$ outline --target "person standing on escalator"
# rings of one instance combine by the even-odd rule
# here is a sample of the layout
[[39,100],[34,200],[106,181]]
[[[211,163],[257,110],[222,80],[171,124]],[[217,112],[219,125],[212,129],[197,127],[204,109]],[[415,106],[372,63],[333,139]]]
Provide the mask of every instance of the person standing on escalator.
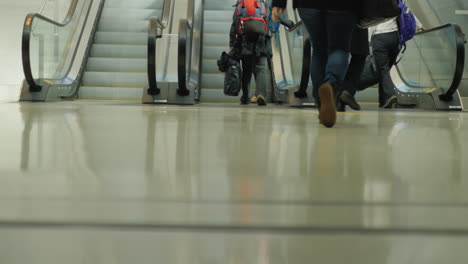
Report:
[[[261,106],[266,106],[266,88],[271,80],[270,69],[268,61],[272,58],[272,49],[271,36],[278,33],[280,23],[286,27],[290,28],[294,26],[294,22],[280,15],[278,23],[272,20],[271,12],[272,0],[238,0],[236,5],[230,32],[230,43],[231,55],[238,58],[242,61],[242,91],[241,104],[256,103]],[[256,89],[251,101],[249,101],[249,87],[253,75],[255,76],[256,84]]]
[[242,91],[241,104],[250,104],[249,91],[249,86],[253,75],[255,76],[256,86],[255,95],[258,106],[266,106],[266,88],[268,84],[269,73],[268,60],[272,56],[271,41],[267,19],[271,11],[271,5],[264,0],[238,0],[236,5],[230,32],[230,45],[231,53],[242,61]]

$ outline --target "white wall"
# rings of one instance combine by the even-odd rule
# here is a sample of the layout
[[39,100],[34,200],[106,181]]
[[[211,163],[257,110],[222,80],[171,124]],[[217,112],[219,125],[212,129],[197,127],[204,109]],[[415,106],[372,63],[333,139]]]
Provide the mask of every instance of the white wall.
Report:
[[19,94],[19,89],[23,76],[21,58],[21,37],[23,24],[26,14],[32,12],[38,12],[44,0],[0,0],[0,84],[0,100],[14,100],[18,98]]

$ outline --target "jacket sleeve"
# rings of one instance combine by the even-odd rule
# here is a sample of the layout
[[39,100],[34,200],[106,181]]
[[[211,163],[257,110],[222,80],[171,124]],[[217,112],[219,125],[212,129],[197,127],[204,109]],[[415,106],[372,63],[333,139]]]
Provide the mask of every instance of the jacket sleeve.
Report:
[[231,25],[230,34],[230,38],[229,45],[230,47],[234,47],[236,43],[237,39],[237,26],[238,20],[235,12],[234,11],[233,17],[233,21]]
[[287,0],[273,0],[272,5],[273,7],[286,8],[287,4]]

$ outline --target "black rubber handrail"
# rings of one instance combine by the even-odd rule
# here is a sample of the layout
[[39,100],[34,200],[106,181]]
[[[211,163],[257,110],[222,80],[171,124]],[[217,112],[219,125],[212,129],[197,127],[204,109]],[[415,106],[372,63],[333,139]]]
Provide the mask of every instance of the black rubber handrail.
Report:
[[[298,94],[302,94],[306,97],[306,93],[310,79],[310,70],[311,62],[312,50],[310,38],[306,38],[304,39],[303,48],[303,59],[302,68],[301,79],[300,84],[297,91]],[[302,21],[300,21],[297,23],[292,27],[287,30],[292,33],[298,30],[304,26]]]
[[179,87],[177,90],[177,94],[180,96],[187,96],[191,93],[187,87],[187,60],[191,54],[187,54],[187,43],[191,40],[191,36],[188,35],[191,31],[191,26],[187,19],[181,19],[179,24],[178,45],[178,81]]
[[156,73],[157,73],[156,56],[157,39],[162,38],[162,34],[163,30],[170,26],[169,19],[171,15],[172,1],[170,0],[164,0],[163,10],[162,14],[162,18],[154,17],[149,18],[148,29],[147,54],[147,70],[148,86],[147,92],[151,95],[160,95],[160,88],[158,87]]
[[[443,30],[447,28],[454,28],[456,35],[456,59],[455,70],[451,85],[445,92],[445,93],[439,96],[441,100],[447,101],[451,101],[453,99],[453,95],[457,90],[462,80],[464,72],[465,62],[465,44],[466,42],[464,33],[459,25],[450,23],[419,32],[416,35],[416,37],[421,35],[430,34],[437,31]],[[416,88],[425,88],[423,87],[418,87],[410,84],[404,79],[403,75],[397,65],[397,71],[400,75],[401,79],[406,86]]]
[[160,94],[160,88],[158,87],[156,75],[156,44],[157,46],[156,40],[162,37],[162,31],[165,27],[160,19],[156,17],[151,17],[149,21],[148,28],[147,61],[148,65],[147,70],[149,88],[147,90],[148,94],[152,95],[156,95]]
[[[58,22],[44,16],[38,13],[31,13],[26,16],[25,21],[23,26],[22,41],[22,56],[23,70],[25,77],[25,79],[29,86],[30,92],[36,92],[41,91],[42,87],[36,83],[33,76],[31,67],[31,63],[30,54],[31,56],[30,47],[30,43],[32,31],[33,21],[37,19],[41,20],[53,25],[60,27],[64,27],[68,25],[73,17],[75,13],[77,5],[79,0],[73,0],[71,3],[67,14],[62,22]],[[76,50],[74,54],[76,56]]]

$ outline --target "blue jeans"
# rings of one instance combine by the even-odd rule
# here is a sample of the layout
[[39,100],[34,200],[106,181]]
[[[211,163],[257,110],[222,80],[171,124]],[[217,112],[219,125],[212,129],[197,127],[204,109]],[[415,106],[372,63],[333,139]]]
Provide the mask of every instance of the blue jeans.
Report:
[[339,89],[345,77],[348,67],[349,53],[352,37],[352,33],[357,21],[356,14],[349,11],[325,10],[320,10],[308,8],[298,8],[299,14],[310,36],[312,42],[313,52],[311,67],[311,78],[312,78],[314,98],[319,101],[318,88],[325,83],[329,83],[335,90],[335,97],[338,93],[337,89]]

